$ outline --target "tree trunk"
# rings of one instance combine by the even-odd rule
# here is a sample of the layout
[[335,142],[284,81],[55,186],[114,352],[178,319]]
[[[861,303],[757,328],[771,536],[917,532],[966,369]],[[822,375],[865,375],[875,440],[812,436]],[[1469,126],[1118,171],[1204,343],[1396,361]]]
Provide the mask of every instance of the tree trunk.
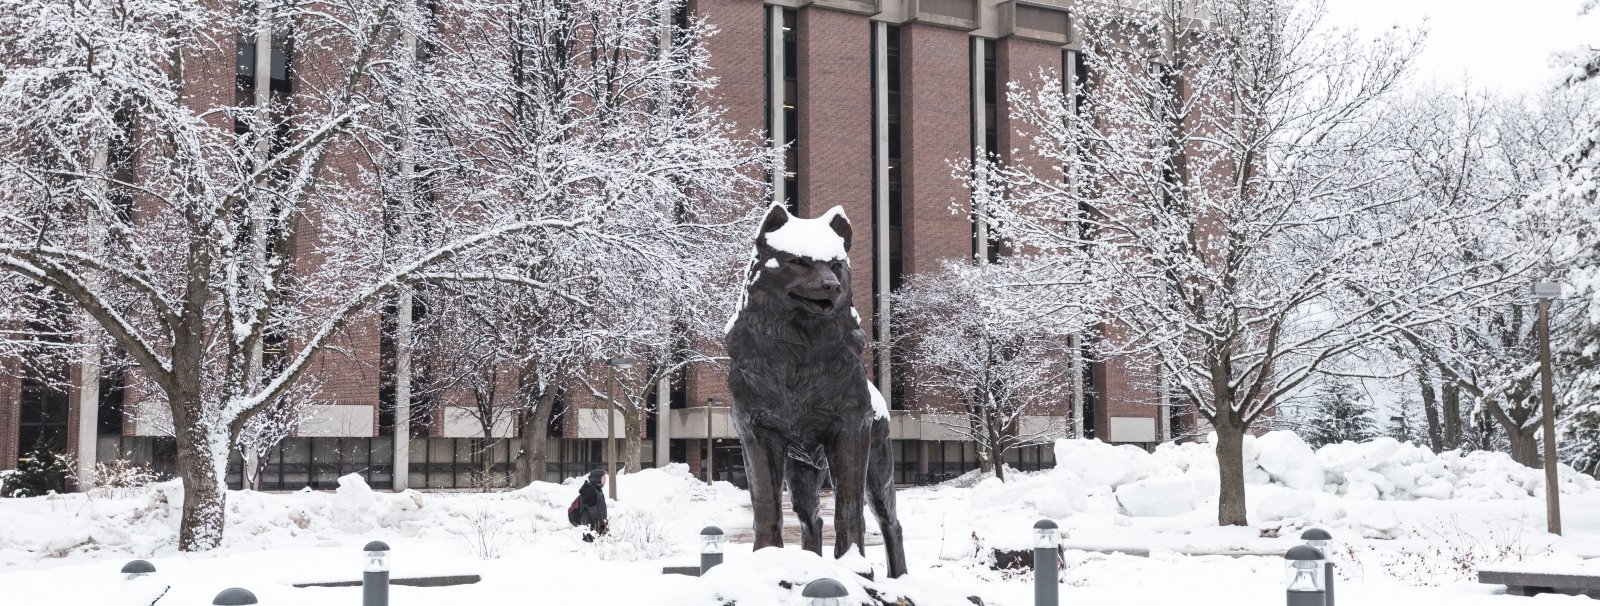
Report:
[[536,481],[542,480],[546,471],[545,450],[548,434],[548,427],[554,401],[557,390],[552,387],[539,397],[533,410],[522,415],[522,421],[519,431],[519,440],[522,453],[515,461],[516,485],[527,486]]
[[1434,363],[1425,359],[1418,367],[1418,382],[1427,424],[1427,434],[1431,450],[1436,453],[1441,452],[1445,449],[1437,404],[1437,394],[1429,367]]
[[1530,468],[1541,468],[1536,435],[1537,427],[1530,430],[1525,430],[1519,427],[1506,427],[1513,460]]
[[1446,449],[1455,449],[1461,447],[1462,436],[1460,402],[1461,390],[1460,384],[1452,380],[1447,380],[1442,391],[1443,414],[1444,420],[1444,443]]
[[1216,454],[1219,472],[1218,525],[1223,526],[1243,526],[1247,524],[1242,446],[1245,428],[1225,410],[1219,410],[1213,423],[1216,431]]
[[[183,499],[178,548],[182,551],[206,551],[220,546],[225,520],[225,494],[219,484],[214,447],[205,424],[188,419],[189,414],[175,415],[174,422],[177,446],[177,474],[183,483]],[[198,401],[185,405],[190,412],[199,413],[201,405]]]
[[636,411],[621,411],[624,422],[625,439],[624,444],[624,473],[638,473],[642,467],[642,440],[645,426],[644,418],[649,412],[642,406]]

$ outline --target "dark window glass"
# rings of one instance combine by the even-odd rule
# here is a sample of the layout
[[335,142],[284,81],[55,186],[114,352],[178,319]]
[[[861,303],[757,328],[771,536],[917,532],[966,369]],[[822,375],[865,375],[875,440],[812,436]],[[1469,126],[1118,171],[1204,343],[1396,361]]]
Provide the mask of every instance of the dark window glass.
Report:
[[97,423],[97,434],[120,436],[124,430],[124,412],[126,381],[125,370],[119,366],[103,367],[99,385]]

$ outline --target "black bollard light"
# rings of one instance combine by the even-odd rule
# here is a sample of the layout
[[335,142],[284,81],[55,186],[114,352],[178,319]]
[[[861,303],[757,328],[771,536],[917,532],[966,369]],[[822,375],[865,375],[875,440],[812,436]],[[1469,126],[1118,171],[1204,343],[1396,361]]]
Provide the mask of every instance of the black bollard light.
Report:
[[1059,606],[1059,578],[1058,574],[1059,562],[1060,533],[1056,523],[1048,519],[1044,519],[1037,522],[1034,526],[1035,606]]
[[155,567],[147,561],[143,560],[133,560],[124,565],[119,572],[127,575],[126,579],[131,580],[152,574],[156,572]]
[[[1319,528],[1310,528],[1302,533],[1301,538],[1309,546],[1317,549],[1326,555],[1330,552],[1325,548],[1332,542],[1331,534]],[[1334,564],[1330,559],[1324,563],[1324,589],[1325,597],[1324,606],[1334,606],[1335,586]]]
[[703,577],[710,569],[722,563],[724,559],[724,545],[725,533],[717,526],[706,526],[701,533],[701,554],[700,573]]
[[820,578],[807,584],[802,593],[802,597],[809,598],[808,606],[844,606],[848,591],[841,583],[830,578]]
[[365,562],[362,581],[363,591],[363,606],[387,606],[389,602],[390,569],[388,560],[390,548],[387,544],[381,541],[374,540],[364,546]]
[[258,604],[256,596],[250,591],[240,588],[229,588],[219,593],[213,600],[213,606],[248,606]]
[[1324,581],[1324,557],[1321,551],[1308,545],[1298,545],[1289,549],[1285,556],[1288,567],[1287,606],[1325,606],[1326,595]]

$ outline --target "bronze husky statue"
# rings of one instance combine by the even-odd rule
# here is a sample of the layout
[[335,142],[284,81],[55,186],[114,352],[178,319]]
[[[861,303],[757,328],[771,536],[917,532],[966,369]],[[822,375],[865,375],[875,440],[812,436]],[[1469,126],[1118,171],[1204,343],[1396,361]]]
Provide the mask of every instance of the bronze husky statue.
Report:
[[818,506],[823,472],[831,473],[836,499],[834,558],[842,557],[853,547],[864,556],[864,505],[870,503],[885,541],[889,577],[901,577],[906,571],[901,529],[895,511],[895,493],[886,407],[868,380],[862,358],[865,336],[853,306],[848,256],[852,230],[848,219],[838,206],[814,220],[792,217],[782,205],[772,205],[761,224],[738,313],[729,322],[725,343],[731,360],[729,385],[733,399],[733,420],[741,439],[754,516],[755,549],[782,545],[781,491],[787,481],[794,510],[801,524],[803,548],[821,555],[822,527]]

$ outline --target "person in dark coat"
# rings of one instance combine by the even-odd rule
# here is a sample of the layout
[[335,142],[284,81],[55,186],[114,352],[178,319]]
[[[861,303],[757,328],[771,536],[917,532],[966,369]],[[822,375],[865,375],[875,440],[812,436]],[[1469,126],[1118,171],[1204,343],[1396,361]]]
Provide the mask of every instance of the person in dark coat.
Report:
[[604,536],[607,531],[607,509],[605,495],[603,489],[606,482],[606,474],[601,470],[590,471],[588,478],[580,488],[579,497],[579,506],[578,525],[585,525],[590,528],[584,535],[585,542],[592,542],[596,536]]

